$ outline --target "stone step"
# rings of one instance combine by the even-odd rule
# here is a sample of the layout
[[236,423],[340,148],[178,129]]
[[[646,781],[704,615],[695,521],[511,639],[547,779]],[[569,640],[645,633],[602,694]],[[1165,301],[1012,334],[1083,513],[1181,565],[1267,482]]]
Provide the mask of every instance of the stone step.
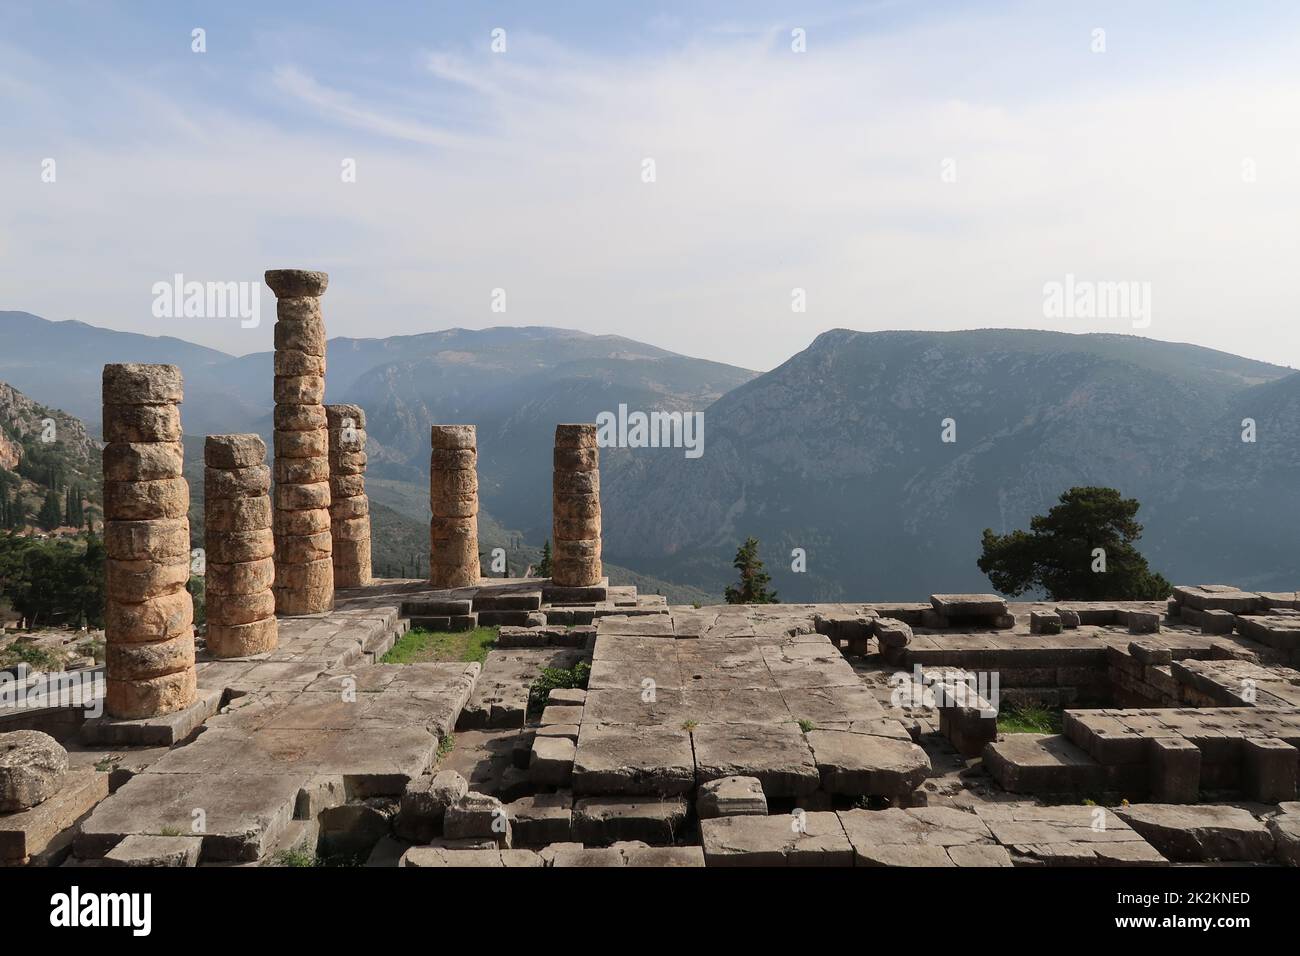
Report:
[[540,610],[542,601],[542,591],[507,593],[478,593],[473,600],[473,609],[477,612],[531,611]]
[[402,617],[433,617],[466,615],[472,613],[472,601],[468,599],[420,599],[401,602],[400,610]]
[[997,741],[987,745],[984,751],[984,765],[996,782],[1009,792],[1029,794],[1058,794],[1101,791],[1107,789],[1107,771],[1084,751],[1062,735],[1024,734],[1007,734]]

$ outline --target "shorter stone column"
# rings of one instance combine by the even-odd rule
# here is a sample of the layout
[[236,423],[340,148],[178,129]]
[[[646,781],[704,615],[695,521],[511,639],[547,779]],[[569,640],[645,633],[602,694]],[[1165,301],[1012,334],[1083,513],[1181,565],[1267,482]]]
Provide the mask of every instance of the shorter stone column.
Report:
[[586,587],[596,585],[602,579],[601,544],[601,512],[599,492],[599,453],[596,440],[596,424],[559,424],[555,434],[553,486],[553,530],[552,583],[562,587]]
[[274,574],[274,543],[269,470],[265,463],[266,445],[256,434],[207,436],[205,447],[205,518],[207,649],[212,656],[220,658],[244,657],[269,652],[277,646],[278,632],[272,583]]
[[190,706],[197,694],[192,599],[186,588],[190,574],[189,488],[182,475],[183,453],[179,404],[184,396],[180,369],[169,365],[105,365],[103,373],[103,450],[105,571],[106,712],[112,718],[133,719],[161,716]]
[[430,530],[430,583],[437,588],[454,588],[478,584],[480,577],[477,526],[478,513],[476,431],[474,425],[434,425],[431,432],[430,501],[432,516]]
[[330,509],[335,587],[362,587],[372,583],[371,540],[368,499],[365,492],[366,444],[366,422],[364,410],[353,404],[326,405],[328,426],[331,499]]

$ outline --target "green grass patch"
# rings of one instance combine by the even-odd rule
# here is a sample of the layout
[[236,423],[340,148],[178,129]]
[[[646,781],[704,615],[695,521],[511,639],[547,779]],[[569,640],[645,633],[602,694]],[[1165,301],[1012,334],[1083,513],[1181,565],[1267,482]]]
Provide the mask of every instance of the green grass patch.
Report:
[[20,663],[26,663],[34,670],[44,672],[58,672],[64,670],[64,664],[61,656],[29,641],[20,639],[0,649],[0,666],[10,666]]
[[469,631],[451,632],[437,632],[420,629],[410,630],[399,639],[390,650],[383,655],[380,662],[388,664],[410,664],[414,663],[476,661],[482,663],[497,640],[498,632],[496,628],[480,627]]
[[999,710],[997,721],[997,728],[1000,733],[1023,733],[1058,734],[1063,732],[1063,711],[1058,708],[1052,708],[1033,703],[1026,703],[1019,705],[1004,705]]
[[551,689],[572,688],[586,689],[591,668],[588,662],[579,662],[572,668],[544,668],[539,676],[530,687],[528,710],[529,716],[538,715],[545,708]]

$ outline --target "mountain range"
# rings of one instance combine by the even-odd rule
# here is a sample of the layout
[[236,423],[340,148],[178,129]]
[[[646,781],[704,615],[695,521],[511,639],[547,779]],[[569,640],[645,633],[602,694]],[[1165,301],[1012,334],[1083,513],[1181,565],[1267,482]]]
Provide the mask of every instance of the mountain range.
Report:
[[[406,521],[407,546],[417,546],[427,495],[428,424],[465,421],[478,425],[481,499],[486,522],[531,554],[549,534],[551,447],[554,425],[618,410],[704,412],[703,455],[688,459],[679,448],[609,448],[602,451],[605,556],[612,565],[680,599],[721,595],[738,542],[755,535],[782,600],[919,599],[935,591],[989,590],[976,566],[982,529],[1022,528],[1072,485],[1108,485],[1142,501],[1140,547],[1156,570],[1179,582],[1226,581],[1255,588],[1293,590],[1300,579],[1300,508],[1292,491],[1300,474],[1300,377],[1290,369],[1194,346],[1128,336],[1019,330],[951,332],[829,332],[766,374],[683,356],[620,337],[534,327],[439,331],[384,339],[330,339],[326,400],[358,402],[368,411],[371,499]],[[0,311],[0,379],[97,424],[100,367],[108,361],[165,361],[180,365],[186,377],[185,432],[271,431],[271,352],[236,357],[183,342]],[[791,571],[793,549],[803,549],[807,571]]]

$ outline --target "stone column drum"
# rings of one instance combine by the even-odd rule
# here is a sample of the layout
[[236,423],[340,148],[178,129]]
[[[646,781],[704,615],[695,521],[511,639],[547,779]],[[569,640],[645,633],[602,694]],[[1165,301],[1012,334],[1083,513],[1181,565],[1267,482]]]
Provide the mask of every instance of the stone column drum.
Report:
[[171,365],[110,364],[103,370],[103,450],[105,571],[106,712],[112,718],[135,719],[160,716],[187,708],[197,697],[192,597],[185,588],[190,575],[189,488],[182,475],[183,451],[179,404],[184,397],[180,369]]
[[480,577],[477,526],[478,504],[476,430],[474,425],[434,425],[431,432],[430,501],[432,516],[430,530],[430,582],[436,588],[454,588],[478,584]]
[[331,502],[330,509],[335,587],[363,587],[372,583],[371,540],[368,499],[365,493],[366,441],[366,422],[364,410],[353,404],[326,405],[328,428]]
[[324,405],[326,335],[319,301],[329,282],[326,273],[301,270],[272,270],[265,273],[266,282],[277,297],[277,320],[274,332],[274,443],[274,530],[276,578],[274,588],[277,614],[285,615],[311,614],[332,610],[334,598],[327,421]]
[[552,582],[562,587],[585,587],[598,584],[602,577],[601,546],[601,513],[599,491],[599,457],[595,424],[561,424],[556,427],[554,452]]
[[266,445],[256,434],[207,436],[205,447],[206,647],[212,656],[220,658],[244,657],[269,652],[277,645],[278,631],[273,590],[274,568],[273,518],[270,497],[271,475],[265,463]]

